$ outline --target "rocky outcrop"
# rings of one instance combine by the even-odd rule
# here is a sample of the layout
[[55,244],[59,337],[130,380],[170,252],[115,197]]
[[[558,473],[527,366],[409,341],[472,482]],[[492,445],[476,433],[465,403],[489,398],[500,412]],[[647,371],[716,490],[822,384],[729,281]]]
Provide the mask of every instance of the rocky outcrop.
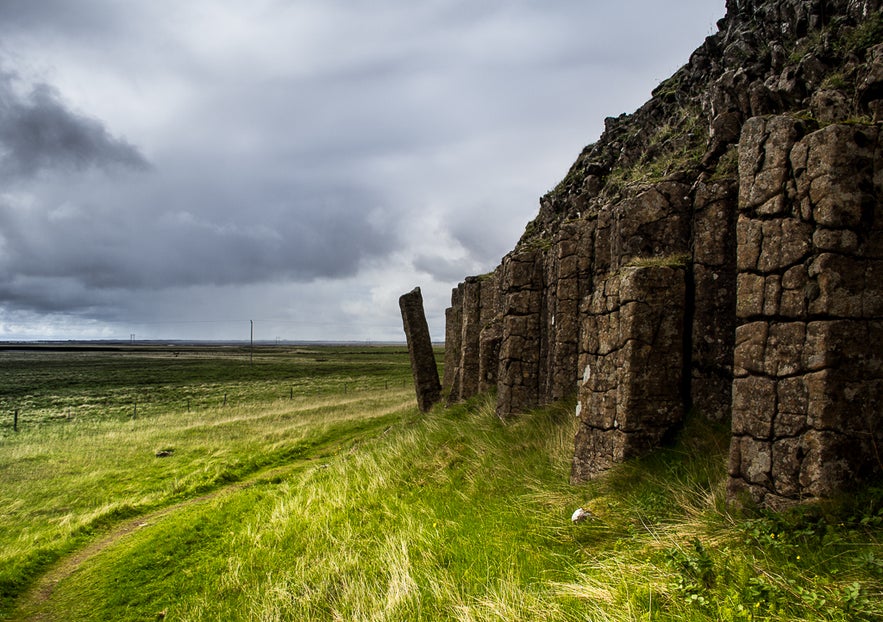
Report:
[[883,113],[883,13],[877,0],[729,0],[718,30],[635,114],[607,119],[600,141],[585,148],[560,184],[540,200],[540,209],[515,248],[489,276],[468,279],[453,292],[446,337],[445,389],[455,401],[496,386],[498,415],[504,418],[567,396],[577,395],[579,422],[572,479],[591,478],[617,462],[645,452],[670,438],[690,410],[715,421],[733,421],[729,493],[775,507],[808,498],[825,497],[883,469],[876,449],[883,441],[881,402],[883,332],[880,192],[883,178],[878,141]]
[[452,291],[452,306],[446,310],[446,332],[445,365],[443,385],[448,394],[449,402],[468,399],[481,391],[486,391],[495,386],[498,379],[500,345],[502,334],[501,326],[502,294],[495,272],[481,277],[470,277]]

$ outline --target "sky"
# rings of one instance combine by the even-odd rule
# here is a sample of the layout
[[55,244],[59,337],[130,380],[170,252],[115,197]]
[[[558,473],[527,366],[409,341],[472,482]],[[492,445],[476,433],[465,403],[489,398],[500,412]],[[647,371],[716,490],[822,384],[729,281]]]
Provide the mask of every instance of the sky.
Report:
[[253,321],[255,340],[403,341],[398,296],[420,286],[433,340],[444,340],[444,314],[453,287],[466,276],[491,271],[514,245],[538,209],[538,199],[559,182],[584,146],[599,139],[605,117],[633,112],[650,97],[651,90],[687,61],[725,12],[724,0],[621,0],[613,3],[588,0],[248,0],[0,0],[0,340],[96,339],[249,339]]

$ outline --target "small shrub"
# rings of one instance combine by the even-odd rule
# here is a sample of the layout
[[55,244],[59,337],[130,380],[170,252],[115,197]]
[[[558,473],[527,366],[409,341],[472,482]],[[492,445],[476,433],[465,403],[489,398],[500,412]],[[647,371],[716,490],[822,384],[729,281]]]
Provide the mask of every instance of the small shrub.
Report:
[[875,12],[844,37],[841,46],[848,53],[858,53],[863,52],[870,47],[879,43],[883,42],[883,15],[879,12]]
[[687,548],[672,548],[667,551],[666,560],[670,568],[676,572],[676,590],[685,597],[689,603],[702,606],[710,604],[709,589],[714,586],[716,575],[713,561],[706,549],[698,538],[694,538]]

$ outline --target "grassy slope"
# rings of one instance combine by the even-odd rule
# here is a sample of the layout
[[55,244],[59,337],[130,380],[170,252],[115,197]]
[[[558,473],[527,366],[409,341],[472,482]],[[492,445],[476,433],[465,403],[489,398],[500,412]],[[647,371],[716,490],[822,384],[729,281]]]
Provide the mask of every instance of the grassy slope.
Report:
[[[336,446],[319,461],[293,462],[291,468],[156,519],[104,551],[60,584],[43,610],[16,613],[47,613],[52,620],[144,620],[163,612],[169,620],[438,619],[481,620],[867,620],[883,618],[883,514],[879,490],[824,513],[817,509],[781,516],[739,516],[728,512],[721,501],[727,433],[693,420],[676,446],[620,468],[601,481],[574,488],[566,484],[574,427],[568,404],[542,409],[504,426],[495,416],[487,398],[420,417],[414,409],[357,403],[346,422],[392,410],[367,430],[325,429],[325,441]],[[271,418],[240,438],[263,437],[268,447],[293,433],[271,436],[277,422]],[[568,516],[579,504],[592,510],[597,519],[572,525]]]
[[[403,348],[263,349],[250,366],[248,357],[225,349],[194,350],[178,356],[162,348],[132,352],[0,352],[0,407],[3,419],[0,423],[0,618],[31,580],[55,560],[121,520],[213,490],[266,468],[333,451],[342,442],[395,420],[392,413],[410,403],[413,390],[404,386],[410,368]],[[12,408],[20,408],[19,432],[12,432]],[[156,459],[156,450],[173,450],[170,458]],[[139,402],[137,418],[132,419],[134,400]],[[228,407],[221,407],[224,393],[228,395]],[[186,396],[191,396],[191,410],[187,410]]]

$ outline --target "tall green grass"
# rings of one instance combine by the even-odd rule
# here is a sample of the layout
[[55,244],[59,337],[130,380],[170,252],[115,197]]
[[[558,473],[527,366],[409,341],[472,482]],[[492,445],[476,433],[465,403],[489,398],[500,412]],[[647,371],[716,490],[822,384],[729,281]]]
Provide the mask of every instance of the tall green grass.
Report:
[[[880,620],[883,559],[880,496],[873,491],[838,508],[814,509],[782,515],[738,515],[726,508],[723,492],[727,432],[693,419],[675,446],[617,469],[599,481],[575,488],[567,484],[574,426],[569,404],[551,406],[505,424],[494,417],[490,398],[420,416],[413,408],[398,415],[396,422],[321,459],[243,489],[187,506],[142,528],[100,554],[59,585],[46,610],[60,620],[143,620],[158,616],[180,620]],[[577,505],[591,510],[596,518],[574,526],[568,518]]]
[[[54,561],[124,519],[215,490],[264,469],[330,453],[342,442],[388,424],[411,399],[407,353],[401,348],[263,348],[253,358],[216,348],[200,348],[182,354],[155,347],[130,351],[0,352],[0,513],[0,618],[30,583]],[[211,406],[179,399],[211,385],[215,397]],[[22,412],[17,431],[13,429],[12,404]],[[121,413],[113,404],[128,403]],[[140,398],[137,413],[130,405]],[[157,395],[176,396],[172,399],[157,399]]]
[[[236,482],[257,471],[303,459],[316,459],[337,449],[342,442],[392,422],[409,401],[409,395],[400,389],[347,400],[328,398],[211,412],[161,415],[151,419],[126,422],[110,421],[23,432],[14,442],[7,443],[0,458],[0,582],[4,596],[11,597],[50,561],[78,546],[97,533],[123,519]],[[159,459],[157,452],[172,454]]]
[[[9,619],[78,620],[672,620],[883,620],[883,492],[873,487],[841,502],[778,515],[735,512],[723,499],[728,431],[691,417],[675,445],[621,466],[599,480],[578,487],[567,484],[575,426],[570,403],[556,404],[504,423],[495,417],[490,395],[421,416],[414,407],[411,389],[378,390],[267,403],[248,408],[89,423],[79,435],[70,426],[55,425],[57,440],[45,442],[22,435],[2,447],[0,490],[18,519],[2,514],[3,574],[17,597],[33,577],[49,568],[47,561],[80,547],[124,518],[179,502],[168,511],[146,515],[141,526],[83,562],[74,573],[63,573],[49,600],[22,598],[7,609]],[[573,525],[569,516],[577,506],[591,510],[595,518]],[[7,571],[9,560],[33,564],[30,572]],[[10,538],[6,530],[17,523],[27,529]],[[153,456],[160,447],[174,450],[166,459]]]

